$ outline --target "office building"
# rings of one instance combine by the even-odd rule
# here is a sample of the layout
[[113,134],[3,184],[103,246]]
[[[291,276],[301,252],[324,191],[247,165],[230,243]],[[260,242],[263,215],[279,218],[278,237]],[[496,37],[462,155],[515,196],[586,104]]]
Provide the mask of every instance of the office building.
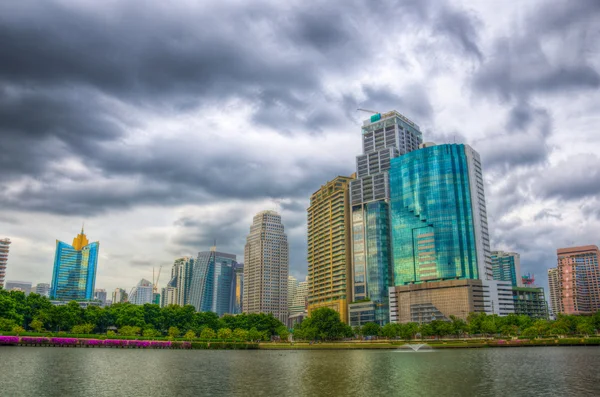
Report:
[[340,313],[341,320],[348,324],[348,308],[349,300],[352,295],[352,262],[350,214],[349,187],[351,177],[339,176],[322,186],[319,190],[312,194],[308,211],[308,273],[309,277],[308,312],[321,307],[328,307]]
[[29,295],[31,291],[32,287],[32,283],[31,282],[23,281],[13,281],[7,280],[5,284],[5,289],[8,291],[20,291],[25,293],[25,295]]
[[491,259],[493,275],[494,280],[505,281],[511,282],[514,287],[523,287],[520,266],[520,255],[514,252],[492,251],[491,255]]
[[0,239],[0,288],[4,288],[6,272],[7,265],[8,261],[9,247],[11,243],[11,240],[7,238],[2,238],[4,239]]
[[566,248],[557,249],[557,267],[548,271],[551,301],[554,314],[559,314],[588,315],[600,311],[600,252],[597,246],[592,245]]
[[244,274],[243,307],[244,313],[271,313],[285,324],[288,320],[287,287],[289,269],[288,242],[280,216],[276,211],[266,210],[255,215],[246,242],[244,253]]
[[231,307],[231,291],[234,273],[233,268],[236,263],[236,255],[216,251],[216,246],[212,246],[210,251],[199,252],[194,268],[190,288],[190,300],[189,304],[193,305],[197,311],[202,312],[211,311],[221,316],[226,313],[230,313]]
[[51,294],[51,298],[55,300],[92,300],[94,296],[96,272],[99,248],[99,242],[90,243],[87,238],[82,228],[81,233],[74,238],[72,245],[57,240],[52,282]]
[[35,288],[35,293],[42,296],[49,298],[50,294],[50,284],[48,283],[38,283]]
[[307,303],[309,286],[308,277],[305,281],[299,282],[294,276],[288,276],[288,316],[290,317],[299,313],[304,313],[307,309]]
[[545,298],[544,289],[537,287],[518,287],[512,286],[514,306],[514,313],[520,315],[522,314],[527,315],[535,319],[541,319],[548,320],[549,317],[548,304]]
[[147,303],[149,304],[153,303],[153,284],[149,281],[145,279],[142,279],[131,292],[127,301],[135,305],[143,305]]
[[391,160],[417,149],[422,142],[422,133],[417,125],[396,111],[392,111],[384,114],[377,113],[363,123],[362,130],[362,143],[363,153],[356,158],[356,178],[350,182],[350,191],[352,235],[352,266],[353,276],[352,301],[359,305],[353,308],[349,307],[351,325],[356,326],[370,320],[384,326],[389,320],[388,288],[393,282],[391,271],[390,255],[389,206],[390,192],[389,169]]
[[112,296],[112,304],[123,303],[128,301],[128,295],[124,289],[120,288],[117,288],[113,291]]
[[244,282],[243,278],[244,264],[234,263],[233,268],[233,275],[231,289],[231,296],[230,303],[231,307],[229,313],[234,314],[239,314],[243,312],[243,294]]
[[107,297],[107,293],[105,289],[96,289],[94,295],[94,300],[101,302],[101,306],[103,307],[106,305]]
[[183,257],[175,260],[171,270],[171,277],[165,288],[162,289],[161,300],[161,306],[167,306],[172,304],[182,306],[190,304],[191,294],[192,277],[194,268],[195,260],[190,257]]

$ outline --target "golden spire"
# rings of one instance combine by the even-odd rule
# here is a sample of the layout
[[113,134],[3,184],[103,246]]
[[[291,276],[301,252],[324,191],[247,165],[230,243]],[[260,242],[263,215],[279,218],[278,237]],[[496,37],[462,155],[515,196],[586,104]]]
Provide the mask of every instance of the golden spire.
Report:
[[81,251],[83,247],[88,246],[89,242],[85,234],[84,233],[84,224],[82,224],[82,226],[81,233],[76,236],[73,241],[72,245],[75,250],[80,251]]

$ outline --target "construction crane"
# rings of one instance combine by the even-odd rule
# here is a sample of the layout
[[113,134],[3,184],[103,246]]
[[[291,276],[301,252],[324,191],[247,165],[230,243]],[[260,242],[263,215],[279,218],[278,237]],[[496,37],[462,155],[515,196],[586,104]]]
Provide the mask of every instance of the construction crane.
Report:
[[376,114],[380,114],[381,112],[371,110],[367,109],[358,108],[357,111],[360,111],[368,113]]
[[159,268],[158,274],[155,279],[155,269],[153,266],[153,293],[158,293],[158,284],[162,268],[163,265],[160,265]]

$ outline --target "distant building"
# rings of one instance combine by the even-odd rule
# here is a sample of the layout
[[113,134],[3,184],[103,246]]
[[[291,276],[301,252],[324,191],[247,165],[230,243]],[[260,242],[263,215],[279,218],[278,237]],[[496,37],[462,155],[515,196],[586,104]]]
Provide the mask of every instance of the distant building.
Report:
[[231,307],[229,312],[232,314],[239,314],[243,312],[243,303],[244,273],[244,264],[235,263],[233,266],[233,276],[231,288],[231,296],[230,303]]
[[520,255],[515,252],[492,251],[491,256],[492,267],[494,280],[505,281],[511,282],[514,287],[523,287],[520,265]]
[[143,278],[136,286],[133,290],[129,296],[128,301],[129,302],[135,305],[143,305],[147,303],[152,304],[153,302],[153,284],[149,281]]
[[236,264],[236,255],[216,251],[216,246],[212,246],[210,251],[199,252],[194,268],[191,282],[190,299],[190,304],[194,306],[198,312],[212,311],[220,316],[230,312],[231,308],[232,289],[232,285],[234,278],[234,267]]
[[81,233],[74,238],[72,245],[57,240],[52,282],[51,298],[55,300],[92,300],[94,296],[96,272],[99,248],[99,242],[90,243],[87,238],[82,228]]
[[548,269],[548,274],[552,307],[554,314],[587,315],[600,311],[600,250],[594,245],[562,248],[557,250],[558,263],[556,268]]
[[[338,312],[342,321],[348,324],[348,306],[352,291],[352,261],[350,216],[351,208],[349,197],[349,187],[352,177],[339,176],[324,185],[311,196],[308,216],[308,312],[323,307],[328,307]],[[290,311],[290,315],[301,311],[297,308]],[[290,306],[298,307],[297,303],[290,302]]]
[[11,245],[11,240],[7,238],[3,238],[5,239],[0,239],[0,288],[4,288],[5,278],[8,259],[9,249],[10,243]]
[[128,298],[128,295],[124,289],[120,288],[116,288],[114,292],[112,294],[112,304],[122,303],[127,302]]
[[244,273],[243,312],[248,313],[270,313],[284,323],[288,321],[287,286],[289,268],[288,243],[280,215],[274,211],[268,210],[260,212],[254,216],[246,242],[244,254]]
[[107,297],[107,293],[105,289],[96,289],[95,292],[94,296],[94,300],[97,300],[101,302],[101,306],[105,306],[106,304]]
[[[290,316],[307,311],[307,304],[309,285],[308,278],[304,281],[300,282],[292,276],[288,276],[288,312]],[[326,307],[324,304],[320,307]]]
[[[100,302],[91,300],[92,301],[77,301],[76,303],[78,304],[80,308],[85,309],[91,306],[95,306],[99,307],[100,306]],[[55,306],[63,306],[67,305],[72,301],[64,300],[50,300],[50,303]]]
[[547,320],[549,317],[548,304],[545,297],[543,288],[533,287],[516,287],[512,286],[514,306],[514,313],[519,315],[524,314],[536,319],[543,319]]
[[308,318],[308,314],[305,310],[305,312],[302,312],[294,314],[289,316],[286,324],[289,329],[293,329],[295,325],[302,322],[307,316]]
[[32,283],[31,282],[23,281],[13,281],[7,280],[5,285],[5,289],[9,291],[21,291],[25,293],[25,295],[29,295],[31,291],[32,287]]
[[194,259],[190,257],[183,257],[175,260],[171,272],[171,277],[166,286],[162,289],[161,300],[161,306],[165,306],[173,304],[176,305],[183,306],[190,303],[192,276],[194,265]]
[[35,288],[35,293],[42,296],[49,297],[50,295],[50,284],[48,283],[38,283]]

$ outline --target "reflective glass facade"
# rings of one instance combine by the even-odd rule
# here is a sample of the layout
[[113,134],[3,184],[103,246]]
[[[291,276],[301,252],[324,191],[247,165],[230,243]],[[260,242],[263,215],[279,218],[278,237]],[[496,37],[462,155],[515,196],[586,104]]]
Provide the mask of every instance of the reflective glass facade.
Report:
[[[393,276],[395,285],[455,279],[484,279],[489,276],[480,273],[480,264],[482,269],[486,268],[485,257],[489,258],[489,254],[482,243],[478,245],[476,241],[487,237],[487,223],[483,193],[483,183],[480,177],[470,180],[473,171],[468,168],[474,166],[465,145],[452,144],[427,147],[406,154],[391,161],[390,178],[391,197],[390,206],[392,243],[393,249]],[[482,196],[474,200],[473,193]]]
[[498,251],[493,251],[491,255],[493,274],[495,280],[511,282],[514,287],[522,287],[522,282],[520,272],[520,258],[519,253]]
[[197,311],[211,311],[216,313],[220,316],[230,312],[231,304],[231,292],[233,277],[233,267],[236,262],[236,256],[231,254],[222,253],[213,251],[199,253],[193,269],[190,290],[190,304],[194,306]]
[[68,244],[57,240],[53,273],[51,293],[51,298],[58,300],[94,300],[95,282],[99,245],[99,242],[89,243],[82,230],[82,233],[75,238],[73,245]]

